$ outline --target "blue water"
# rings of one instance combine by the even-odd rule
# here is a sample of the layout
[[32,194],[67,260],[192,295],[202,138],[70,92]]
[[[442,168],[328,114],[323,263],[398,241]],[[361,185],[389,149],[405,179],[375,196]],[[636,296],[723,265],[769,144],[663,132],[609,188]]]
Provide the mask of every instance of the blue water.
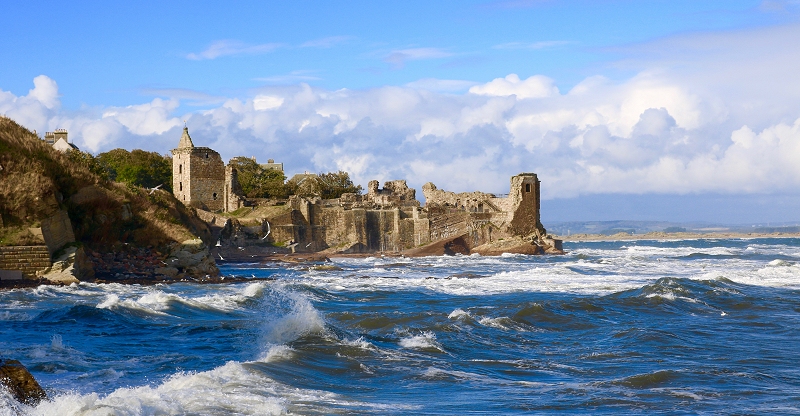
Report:
[[528,256],[335,259],[336,270],[280,265],[225,265],[223,274],[270,279],[223,285],[180,284],[151,286],[86,284],[0,292],[0,354],[23,361],[51,396],[35,409],[14,402],[6,392],[0,392],[0,414],[459,414],[593,413],[598,414],[800,414],[800,239],[708,240],[568,243],[566,256]]

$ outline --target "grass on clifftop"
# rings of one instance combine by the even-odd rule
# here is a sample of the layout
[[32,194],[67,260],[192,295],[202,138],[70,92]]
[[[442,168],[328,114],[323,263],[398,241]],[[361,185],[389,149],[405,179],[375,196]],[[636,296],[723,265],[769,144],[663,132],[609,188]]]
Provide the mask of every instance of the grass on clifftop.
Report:
[[108,251],[125,244],[142,247],[160,247],[198,237],[209,240],[210,233],[206,224],[199,219],[194,211],[186,207],[167,192],[160,190],[152,194],[139,187],[112,182],[97,174],[91,155],[74,151],[64,154],[57,151],[30,131],[10,119],[0,116],[0,225],[3,245],[29,244],[25,230],[52,216],[60,209],[67,209],[77,240],[99,251]]

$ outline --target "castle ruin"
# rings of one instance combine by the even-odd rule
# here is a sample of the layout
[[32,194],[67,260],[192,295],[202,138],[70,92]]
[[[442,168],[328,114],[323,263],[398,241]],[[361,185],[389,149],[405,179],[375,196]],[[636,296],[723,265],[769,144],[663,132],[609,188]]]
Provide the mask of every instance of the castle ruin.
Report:
[[203,215],[217,231],[220,243],[239,246],[268,244],[289,245],[301,252],[322,251],[344,253],[399,252],[435,247],[448,254],[480,252],[482,248],[506,239],[525,242],[528,246],[523,253],[561,252],[561,242],[548,237],[540,221],[540,181],[535,173],[522,173],[511,177],[509,194],[503,197],[481,192],[457,193],[441,190],[431,183],[426,183],[422,188],[426,201],[425,207],[416,198],[416,190],[408,187],[405,180],[387,181],[381,189],[377,180],[369,181],[366,194],[344,194],[338,199],[292,196],[288,200],[272,202],[282,207],[280,213],[248,226],[241,225],[238,220],[218,217],[212,212],[231,212],[241,207],[258,205],[258,201],[248,201],[240,191],[236,170],[230,163],[226,168],[218,152],[206,147],[195,147],[185,127],[177,149],[173,149],[173,192],[177,199],[200,210],[207,211]]
[[173,190],[175,197],[186,205],[210,211],[220,211],[226,209],[224,196],[225,188],[225,166],[219,153],[207,147],[195,147],[188,132],[188,128],[185,126],[177,148],[172,150],[173,160]]

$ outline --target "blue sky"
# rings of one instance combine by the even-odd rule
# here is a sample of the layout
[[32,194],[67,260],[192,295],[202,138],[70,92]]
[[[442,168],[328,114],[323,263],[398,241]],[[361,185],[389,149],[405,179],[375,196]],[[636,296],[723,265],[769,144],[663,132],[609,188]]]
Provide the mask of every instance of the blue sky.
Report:
[[[302,2],[158,2],[110,3],[12,2],[0,13],[0,112],[39,132],[66,127],[77,146],[95,153],[121,147],[166,152],[176,144],[185,119],[196,144],[214,147],[227,159],[241,154],[284,161],[288,173],[348,169],[357,181],[404,179],[418,189],[429,180],[447,190],[505,192],[509,176],[524,170],[540,173],[546,200],[552,201],[551,220],[610,219],[722,220],[732,222],[800,220],[796,203],[800,186],[800,85],[795,81],[800,65],[800,4],[796,1],[591,1],[513,0],[506,1]],[[699,200],[697,210],[672,210],[638,202],[645,195],[680,197],[683,205]],[[737,201],[749,196],[773,208],[756,213]]]

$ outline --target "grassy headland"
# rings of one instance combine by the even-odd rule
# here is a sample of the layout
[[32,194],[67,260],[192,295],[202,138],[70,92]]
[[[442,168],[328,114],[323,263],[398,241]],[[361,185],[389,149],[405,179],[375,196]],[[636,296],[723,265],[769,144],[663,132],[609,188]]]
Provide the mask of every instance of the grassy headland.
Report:
[[[148,265],[140,268],[136,265],[137,255],[126,256],[126,260],[141,274],[153,273],[152,258],[166,260],[183,241],[200,239],[207,243],[211,236],[207,225],[197,217],[196,212],[176,200],[171,193],[163,190],[150,191],[137,186],[110,181],[99,172],[95,160],[91,155],[75,151],[60,153],[27,129],[8,118],[0,117],[0,245],[23,245],[37,243],[35,236],[30,236],[29,228],[38,227],[41,221],[52,216],[59,210],[67,210],[77,242],[85,248],[90,258],[102,258],[104,253],[135,252],[147,251]],[[112,269],[95,264],[99,272]]]

